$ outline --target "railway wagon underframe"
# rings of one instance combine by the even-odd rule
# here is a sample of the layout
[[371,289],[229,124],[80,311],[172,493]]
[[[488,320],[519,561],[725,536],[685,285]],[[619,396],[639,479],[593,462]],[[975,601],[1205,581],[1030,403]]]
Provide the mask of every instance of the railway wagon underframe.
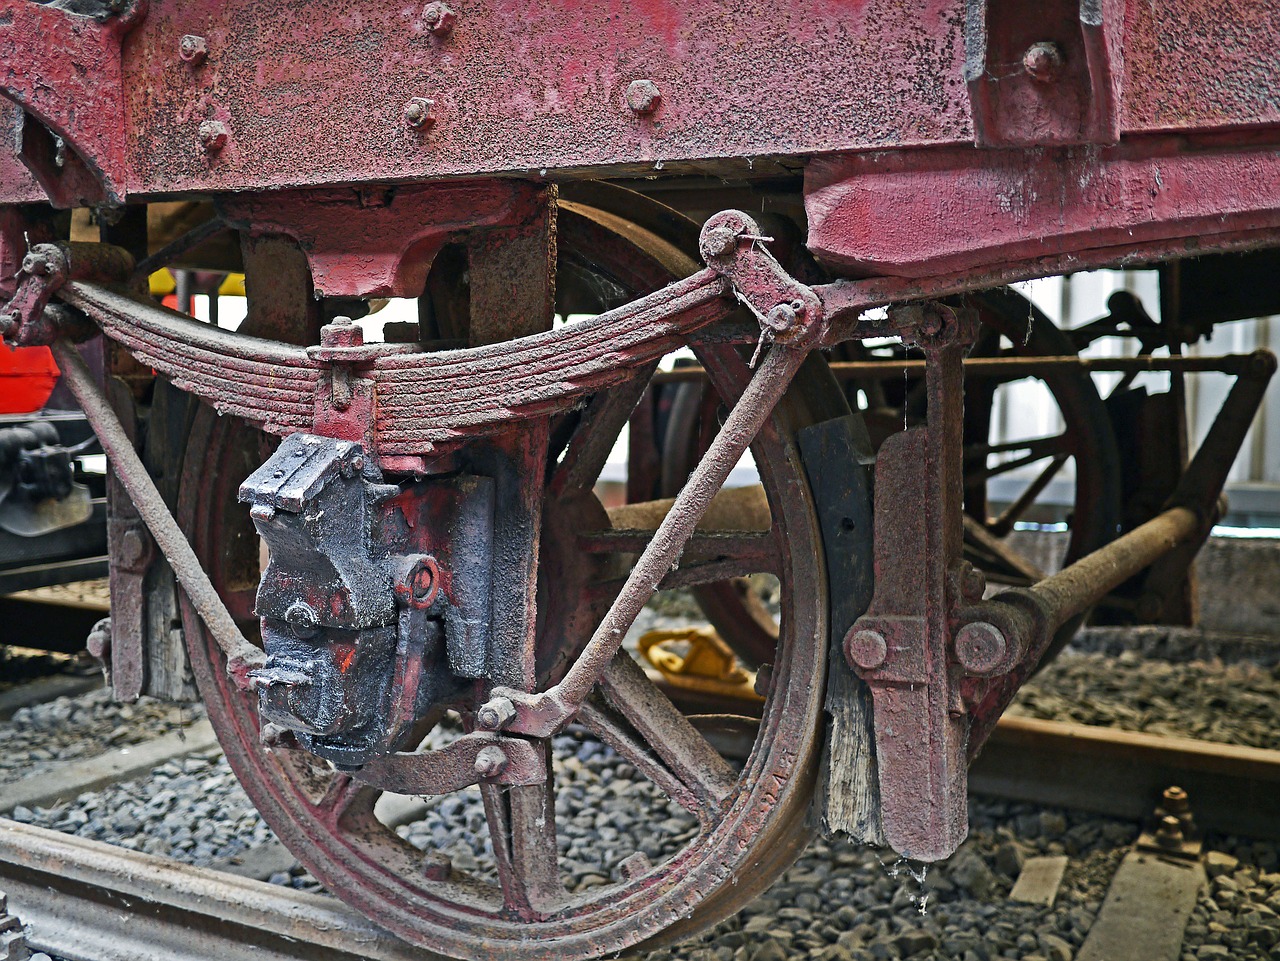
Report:
[[[187,660],[236,772],[274,830],[328,888],[403,938],[460,957],[586,957],[681,937],[735,911],[790,863],[817,821],[924,861],[948,856],[966,834],[966,768],[1018,688],[1096,603],[1123,589],[1140,617],[1175,617],[1190,562],[1218,516],[1222,485],[1276,364],[1269,353],[1198,361],[1180,353],[1217,321],[1280,311],[1269,248],[1280,246],[1280,11],[1271,4],[1101,0],[1026,5],[1008,0],[536,3],[500,0],[328,6],[126,0],[3,0],[0,14],[0,325],[9,344],[49,344],[111,460],[112,629],[104,650],[117,695],[182,694]],[[1161,321],[1123,298],[1103,320],[1144,347],[1114,370],[1228,371],[1237,381],[1200,452],[1185,458],[1176,411],[1148,430],[1168,456],[1147,474],[1148,510],[1126,514],[1116,492],[1131,469],[1074,343],[1000,285],[1091,268],[1150,264],[1162,270]],[[634,851],[602,885],[568,892],[560,878],[553,738],[572,726],[610,745],[697,825],[665,861]],[[690,708],[622,650],[624,636],[655,591],[688,587],[756,679],[754,710]],[[473,876],[410,846],[376,819],[379,794],[438,795],[476,786],[484,799],[495,876]],[[145,292],[149,273],[168,264],[244,270],[249,316],[234,334],[159,307]],[[1044,579],[1000,540],[1068,458],[1078,476],[1068,567]],[[1056,443],[997,449],[986,442],[992,385],[1029,376],[1045,381],[1069,426]],[[988,456],[1018,453],[1046,468],[999,517],[987,513]],[[415,329],[369,343],[357,321],[386,297],[418,300]],[[595,484],[627,427],[627,502],[605,506]],[[848,401],[861,391],[903,423],[880,436]],[[716,751],[714,726],[746,731],[753,748],[739,765]],[[74,344],[94,341],[107,352],[107,389],[90,375]],[[762,573],[781,588],[776,617],[743,587]],[[924,360],[878,359],[866,341],[913,344]],[[99,240],[69,233],[70,209],[93,208]],[[1233,284],[1215,299],[1199,290],[1208,258]],[[723,486],[749,450],[759,483]],[[687,348],[697,365],[671,369],[662,359]]]

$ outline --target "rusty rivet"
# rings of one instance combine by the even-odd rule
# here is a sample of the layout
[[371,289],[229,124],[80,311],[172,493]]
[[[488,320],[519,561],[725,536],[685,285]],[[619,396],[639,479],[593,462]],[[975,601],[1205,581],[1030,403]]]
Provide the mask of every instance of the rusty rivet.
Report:
[[660,90],[654,82],[648,79],[640,79],[630,83],[626,92],[626,98],[628,105],[633,112],[640,115],[648,115],[653,113],[661,103],[662,97]]
[[180,39],[179,55],[182,60],[193,67],[201,65],[207,58],[208,50],[205,38],[197,35],[185,35]]
[[887,656],[887,642],[880,632],[868,629],[852,630],[845,640],[845,652],[848,659],[854,666],[867,670],[872,670],[882,666]]
[[456,14],[447,4],[440,2],[431,2],[423,9],[423,21],[431,32],[437,36],[447,36],[454,28],[457,18]]
[[224,148],[229,138],[229,130],[222,121],[214,120],[206,120],[199,125],[199,139],[204,150],[208,153],[217,153]]
[[505,728],[516,716],[515,707],[511,700],[505,697],[498,697],[491,700],[481,707],[477,713],[476,720],[478,727],[484,730],[496,731]]
[[1038,82],[1045,83],[1054,81],[1059,74],[1064,63],[1064,57],[1059,46],[1052,42],[1038,42],[1030,45],[1023,58],[1023,66],[1027,73]]
[[120,542],[119,551],[119,562],[125,568],[135,568],[144,560],[146,552],[146,544],[140,531],[132,528],[123,532]]
[[474,769],[477,776],[483,778],[492,778],[501,774],[507,766],[509,760],[502,749],[496,746],[491,745],[483,748],[478,752],[474,764]]
[[416,129],[423,129],[431,127],[435,123],[436,119],[432,112],[434,101],[424,98],[412,98],[407,103],[404,109],[404,120],[409,127]]
[[1007,643],[1004,634],[994,625],[980,620],[963,626],[957,634],[954,642],[957,660],[970,674],[985,675],[994,671],[1004,659]]

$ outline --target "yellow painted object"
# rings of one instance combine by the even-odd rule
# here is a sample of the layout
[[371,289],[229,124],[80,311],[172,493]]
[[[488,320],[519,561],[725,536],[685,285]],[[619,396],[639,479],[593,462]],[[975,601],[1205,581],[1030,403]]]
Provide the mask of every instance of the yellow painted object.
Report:
[[[641,655],[673,686],[703,693],[761,701],[765,699],[755,691],[756,674],[743,667],[725,641],[712,628],[689,628],[689,629],[649,631],[640,637],[638,644]],[[676,648],[682,645],[687,647],[682,655]]]
[[162,297],[174,292],[176,288],[176,281],[172,273],[165,267],[150,274],[149,281],[150,293],[154,296]]

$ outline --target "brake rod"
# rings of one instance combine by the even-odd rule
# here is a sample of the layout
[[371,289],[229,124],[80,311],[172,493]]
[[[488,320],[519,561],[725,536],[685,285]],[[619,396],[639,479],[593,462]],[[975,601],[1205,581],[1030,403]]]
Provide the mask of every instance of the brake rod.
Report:
[[246,639],[219,596],[186,537],[170,512],[115,412],[75,347],[63,338],[53,341],[52,351],[65,379],[79,403],[121,483],[192,604],[227,657],[227,673],[241,689],[249,689],[249,671],[265,665],[265,653]]

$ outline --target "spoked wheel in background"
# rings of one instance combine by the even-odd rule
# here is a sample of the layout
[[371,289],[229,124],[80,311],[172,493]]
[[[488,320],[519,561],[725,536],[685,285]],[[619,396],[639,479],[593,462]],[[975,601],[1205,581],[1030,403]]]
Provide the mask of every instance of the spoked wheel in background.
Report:
[[[1062,560],[1063,567],[1117,537],[1122,500],[1119,456],[1110,417],[1088,372],[1059,368],[1030,375],[1044,384],[1058,426],[1042,435],[995,440],[998,427],[991,419],[998,391],[1030,376],[1012,369],[1007,373],[966,376],[964,417],[965,555],[995,585],[1015,586],[1033,583],[1044,572],[1008,539],[1018,522],[1033,515],[1055,478],[1071,477],[1067,544]],[[1070,341],[1047,317],[1016,291],[1005,288],[968,295],[962,302],[976,310],[982,326],[969,356],[974,358],[1067,356],[1076,353]],[[695,597],[709,619],[739,656],[753,665],[767,662],[777,624],[753,586],[740,578],[694,588]],[[662,443],[661,491],[669,496],[678,491],[713,436],[721,411],[718,399],[698,383],[677,384]],[[867,400],[866,421],[876,447],[890,434],[925,420],[923,378],[908,381],[893,361],[905,353],[896,346],[891,357],[884,357],[885,375],[863,375],[844,381],[851,406],[857,408],[860,389]],[[990,483],[1015,471],[1032,472],[1008,506],[993,516]],[[834,351],[834,360],[881,360],[860,344],[850,342]],[[1063,626],[1043,660],[1047,661],[1070,640],[1084,619],[1083,615]]]
[[[636,944],[674,941],[726,916],[756,896],[792,861],[809,837],[808,814],[819,754],[827,627],[826,577],[813,502],[795,442],[796,431],[848,409],[820,359],[808,363],[751,448],[761,481],[750,510],[738,511],[731,497],[714,506],[709,519],[726,526],[703,530],[670,581],[681,586],[765,572],[779,579],[783,601],[771,663],[775,664],[753,748],[739,770],[723,759],[631,660],[616,660],[607,685],[579,716],[580,736],[608,743],[640,773],[632,796],[637,835],[663,840],[657,856],[636,856],[627,837],[600,846],[613,849],[596,882],[564,883],[566,836],[555,824],[590,814],[579,786],[556,792],[566,769],[555,760],[546,786],[482,789],[492,861],[470,872],[448,866],[437,851],[415,848],[376,817],[377,791],[303,752],[262,748],[255,699],[233,689],[217,647],[192,611],[184,607],[184,625],[197,682],[231,765],[254,803],[283,842],[331,892],[405,939],[460,958],[592,957]],[[632,504],[608,513],[591,488],[652,371],[593,396],[581,411],[551,425],[552,444],[543,495],[537,660],[543,685],[559,675],[590,634],[655,525],[661,507]],[[202,410],[189,443],[178,515],[200,559],[248,636],[258,636],[252,606],[260,569],[259,540],[236,494],[240,482],[262,462],[270,445],[246,424]],[[695,269],[685,254],[635,222],[658,223],[671,214],[632,194],[614,210],[566,200],[558,214],[559,272],[580,302],[560,304],[562,314],[593,312],[633,299]],[[721,403],[731,403],[750,375],[737,349],[722,345],[696,349]],[[466,727],[482,697],[450,704]],[[546,742],[553,756],[569,750],[561,737]]]

